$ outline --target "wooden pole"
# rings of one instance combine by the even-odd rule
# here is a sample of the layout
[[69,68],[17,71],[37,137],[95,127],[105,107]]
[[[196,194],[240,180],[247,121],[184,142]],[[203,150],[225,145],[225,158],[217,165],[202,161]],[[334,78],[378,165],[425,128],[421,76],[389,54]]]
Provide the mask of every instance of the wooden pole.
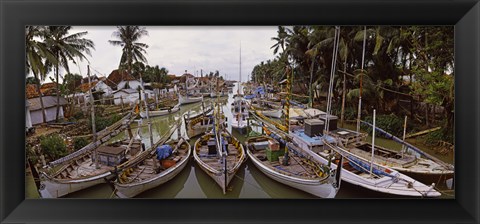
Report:
[[[404,123],[403,138],[402,140],[405,141],[406,136],[407,120],[407,116],[405,116]],[[402,159],[404,154],[404,153],[406,149],[405,145],[402,145],[402,149],[401,153]]]
[[376,116],[376,111],[374,108],[373,113],[373,127],[372,142],[371,159],[370,171],[370,175],[373,175],[373,169],[374,157],[374,153],[375,147],[374,149],[375,143],[375,138]]
[[343,78],[343,82],[342,99],[341,116],[341,126],[343,129],[344,125],[344,116],[345,108],[346,90],[346,77],[347,59],[347,55],[345,55],[344,69]]
[[360,77],[360,81],[359,98],[358,108],[357,121],[357,132],[360,132],[360,125],[361,115],[361,111],[362,105],[361,107],[362,101],[362,82],[364,71],[364,65],[365,53],[366,39],[366,35],[367,29],[366,31],[366,26],[364,26],[364,36],[363,45],[362,60]]
[[[99,169],[99,165],[98,160],[99,158],[97,148],[97,137],[95,121],[95,111],[94,106],[93,95],[90,87],[89,89],[90,100],[91,106],[91,111],[92,129],[92,134],[94,146],[94,150],[95,164],[96,169]],[[88,82],[91,83],[90,76],[90,69],[88,64],[87,66],[87,70]]]

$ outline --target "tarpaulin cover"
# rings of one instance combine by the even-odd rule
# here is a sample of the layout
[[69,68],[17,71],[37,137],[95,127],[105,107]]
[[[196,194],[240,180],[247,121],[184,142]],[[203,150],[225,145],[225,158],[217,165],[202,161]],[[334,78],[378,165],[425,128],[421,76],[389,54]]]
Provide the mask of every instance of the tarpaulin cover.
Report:
[[247,95],[243,98],[247,99],[251,99],[255,98],[255,95],[251,94],[253,95]]
[[160,160],[167,158],[172,154],[173,148],[169,145],[164,145],[157,147],[156,151],[157,155],[157,159]]

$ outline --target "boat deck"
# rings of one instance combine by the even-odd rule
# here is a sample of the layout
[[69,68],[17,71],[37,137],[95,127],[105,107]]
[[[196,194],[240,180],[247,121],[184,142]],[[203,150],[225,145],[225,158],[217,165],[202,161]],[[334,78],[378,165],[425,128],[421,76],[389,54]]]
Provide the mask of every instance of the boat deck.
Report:
[[[162,167],[161,164],[156,157],[156,154],[153,154],[152,156],[146,159],[139,165],[135,167],[128,171],[124,171],[125,175],[124,179],[121,181],[124,183],[130,183],[141,182],[145,180],[151,179],[156,176],[160,174],[169,168]],[[187,159],[188,151],[189,150],[188,145],[185,141],[175,153],[166,158],[166,160],[171,160],[177,163],[186,159]],[[175,148],[175,142],[170,145]],[[159,170],[156,173],[156,167]]]
[[[209,155],[208,152],[208,146],[204,145],[203,145],[198,149],[200,149],[198,153],[199,158],[205,163],[212,168],[216,170],[223,170],[224,166],[223,163],[222,158],[218,157],[217,154]],[[238,156],[239,153],[235,146],[231,144],[228,144],[227,148],[228,152],[228,154],[226,158],[227,160],[227,170],[233,169],[234,166],[239,162],[240,162]]]

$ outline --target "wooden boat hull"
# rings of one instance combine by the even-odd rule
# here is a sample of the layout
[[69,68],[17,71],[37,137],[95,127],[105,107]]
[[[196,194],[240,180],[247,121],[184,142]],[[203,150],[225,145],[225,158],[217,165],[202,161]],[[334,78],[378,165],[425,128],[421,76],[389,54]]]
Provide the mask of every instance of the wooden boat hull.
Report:
[[279,118],[283,117],[282,116],[282,112],[283,113],[281,109],[276,109],[274,110],[260,110],[260,112],[264,115],[268,117]]
[[[398,182],[395,182],[395,178],[387,177],[383,177],[379,179],[375,179],[371,178],[369,174],[363,174],[359,175],[352,172],[342,167],[342,180],[343,180],[351,184],[360,186],[370,190],[387,194],[391,194],[395,195],[415,197],[437,197],[442,195],[430,186],[428,186],[410,177],[400,173],[395,170],[375,164],[373,165],[382,169],[390,169],[395,175]],[[361,160],[366,163],[370,163],[369,162],[360,158],[356,157],[352,154],[344,151],[346,155],[351,158],[355,158]],[[327,161],[321,154],[315,154],[320,160]],[[332,162],[331,167],[336,169],[337,165]],[[406,181],[413,183],[411,187],[409,187]],[[326,147],[334,147],[331,145],[326,143]]]
[[160,173],[153,178],[144,181],[127,184],[121,184],[115,181],[115,190],[116,188],[115,194],[120,198],[131,198],[143,192],[157,187],[169,181],[175,177],[185,168],[188,163],[192,150],[190,144],[186,143],[188,146],[188,152],[185,159],[182,160],[178,163],[164,171]]
[[180,94],[179,95],[179,104],[182,105],[193,103],[200,102],[203,100],[203,96],[197,97],[188,97],[188,98]]
[[339,190],[331,183],[334,183],[334,178],[330,177],[328,181],[314,180],[304,179],[293,177],[279,173],[265,165],[260,161],[247,149],[247,154],[255,166],[263,173],[270,178],[278,182],[283,184],[297,189],[322,198],[334,198]]
[[[149,116],[151,117],[162,116],[172,114],[177,112],[181,109],[177,106],[175,107],[171,108],[173,109],[159,110],[149,111]],[[147,118],[146,113],[147,112],[143,111],[139,113],[142,118]]]
[[202,126],[198,126],[194,128],[188,128],[187,130],[187,134],[189,138],[193,138],[198,136],[202,134],[204,134],[210,131],[211,131],[212,128],[211,125],[204,125]]
[[[195,143],[193,155],[194,159],[200,168],[208,175],[213,179],[222,190],[225,195],[227,191],[227,187],[237,172],[240,168],[242,164],[246,159],[245,151],[242,144],[239,144],[240,155],[241,155],[232,168],[227,170],[227,172],[223,172],[223,168],[215,169],[210,166],[201,159],[198,154],[200,150],[197,146],[199,145],[202,138],[199,138]],[[209,135],[214,136],[210,133]]]
[[86,179],[72,180],[60,180],[45,176],[41,181],[40,184],[39,192],[42,198],[58,198],[74,192],[94,186],[102,183],[106,183],[111,179],[115,178],[115,174],[111,172],[107,172],[102,174],[92,177]]

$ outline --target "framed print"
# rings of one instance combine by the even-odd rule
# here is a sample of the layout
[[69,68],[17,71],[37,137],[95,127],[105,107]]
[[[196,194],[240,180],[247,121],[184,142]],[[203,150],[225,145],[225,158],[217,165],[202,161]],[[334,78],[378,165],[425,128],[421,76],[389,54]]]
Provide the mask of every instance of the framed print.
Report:
[[2,1],[1,130],[1,223],[72,222],[218,222],[243,223],[247,222],[344,223],[356,222],[415,223],[477,223],[479,219],[478,154],[479,50],[479,7],[478,1],[384,2],[346,0],[337,2],[319,1],[139,1]]

